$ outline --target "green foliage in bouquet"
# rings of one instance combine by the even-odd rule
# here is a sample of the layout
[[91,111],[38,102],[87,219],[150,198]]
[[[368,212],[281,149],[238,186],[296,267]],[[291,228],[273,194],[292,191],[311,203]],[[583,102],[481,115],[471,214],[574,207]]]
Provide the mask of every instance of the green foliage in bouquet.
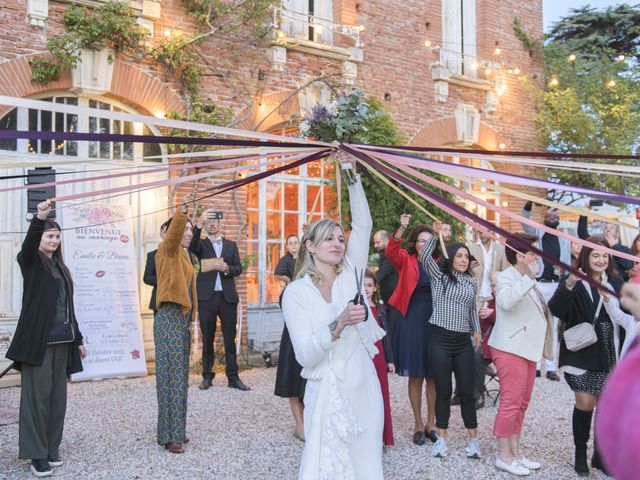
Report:
[[[352,93],[342,95],[329,105],[319,105],[314,108],[301,124],[301,133],[303,137],[328,142],[338,141],[344,143],[352,142],[376,145],[403,145],[405,138],[398,128],[390,113],[384,109],[382,102],[373,96],[366,96],[362,90],[356,89]],[[374,231],[381,229],[393,232],[398,226],[401,213],[410,213],[414,219],[410,228],[420,223],[432,223],[423,212],[376,177],[366,173],[365,167],[361,170],[363,186],[371,209]],[[444,222],[451,224],[455,237],[464,232],[462,223],[441,211],[414,193],[407,192],[409,196]],[[456,200],[453,196],[416,180],[419,183],[450,200]],[[344,203],[342,212],[349,212],[347,188],[343,186],[342,196]],[[444,182],[450,182],[447,178],[430,172],[432,177]],[[345,225],[349,224],[349,219],[345,218]]]

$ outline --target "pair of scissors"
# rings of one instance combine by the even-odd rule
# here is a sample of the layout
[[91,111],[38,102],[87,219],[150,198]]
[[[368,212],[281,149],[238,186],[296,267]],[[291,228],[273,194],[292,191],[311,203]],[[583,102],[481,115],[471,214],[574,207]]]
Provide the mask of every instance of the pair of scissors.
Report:
[[355,274],[357,287],[357,292],[353,300],[353,305],[361,305],[365,306],[365,317],[364,321],[367,321],[369,313],[368,311],[369,309],[365,303],[364,298],[362,294],[362,288],[364,277],[364,269],[360,269],[360,274],[358,274],[358,270],[356,266],[355,270]]

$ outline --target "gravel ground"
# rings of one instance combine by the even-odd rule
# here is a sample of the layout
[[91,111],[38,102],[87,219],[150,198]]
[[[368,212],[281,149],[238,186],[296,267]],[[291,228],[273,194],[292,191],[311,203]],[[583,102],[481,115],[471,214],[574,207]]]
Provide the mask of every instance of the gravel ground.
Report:
[[[112,479],[296,479],[303,445],[293,437],[293,425],[287,401],[273,395],[275,369],[257,368],[243,372],[242,379],[254,389],[247,393],[228,389],[224,377],[216,377],[213,388],[204,392],[198,390],[199,377],[191,377],[187,429],[190,440],[184,455],[172,455],[155,443],[156,416],[155,377],[78,383],[69,385],[69,400],[61,455],[66,464],[53,470],[55,478]],[[428,446],[416,446],[411,441],[413,421],[406,393],[406,379],[389,375],[396,445],[384,453],[384,470],[386,479],[482,479],[517,478],[498,473],[493,465],[495,444],[490,434],[497,408],[490,406],[479,411],[480,436],[484,457],[480,460],[469,460],[463,455],[466,442],[458,407],[453,407],[448,458],[440,459],[431,458]],[[543,462],[544,468],[530,478],[543,479],[577,478],[572,469],[573,446],[571,433],[572,393],[564,381],[558,383],[538,378],[523,430],[523,450],[527,457]],[[17,459],[18,424],[0,426],[0,479],[34,478],[28,472],[28,462]],[[18,408],[19,388],[0,389],[0,406]],[[591,478],[607,478],[599,472],[592,474]]]

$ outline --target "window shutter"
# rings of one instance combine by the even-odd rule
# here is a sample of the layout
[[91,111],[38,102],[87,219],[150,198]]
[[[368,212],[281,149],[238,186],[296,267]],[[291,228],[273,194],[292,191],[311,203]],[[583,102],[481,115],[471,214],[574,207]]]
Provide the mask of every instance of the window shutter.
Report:
[[462,0],[462,23],[463,41],[462,50],[464,53],[464,58],[462,59],[464,63],[464,75],[473,75],[471,67],[477,56],[476,9],[476,0]]
[[445,67],[452,73],[461,74],[461,57],[459,53],[462,49],[462,0],[443,0],[443,4],[442,8],[443,14],[443,50],[442,54]]
[[[315,16],[320,18],[323,20],[333,21],[333,0],[315,0],[316,7],[316,11]],[[332,45],[333,41],[333,33],[331,28],[332,24],[323,22],[320,24],[324,26],[321,36],[318,40],[322,43],[328,45]]]
[[285,6],[286,10],[283,16],[283,29],[290,37],[297,38],[306,39],[308,34],[308,0],[285,0]]

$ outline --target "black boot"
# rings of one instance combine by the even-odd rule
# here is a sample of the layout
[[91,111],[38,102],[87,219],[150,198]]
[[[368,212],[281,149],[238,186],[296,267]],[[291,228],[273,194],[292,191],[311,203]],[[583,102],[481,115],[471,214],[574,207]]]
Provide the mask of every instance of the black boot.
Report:
[[591,462],[591,466],[602,471],[606,476],[611,476],[605,466],[600,455],[600,454],[595,436],[594,437],[594,451]]
[[591,423],[593,412],[586,412],[574,407],[572,420],[574,441],[575,445],[575,463],[574,468],[577,473],[582,476],[585,476],[589,474],[589,470],[587,460],[587,446],[590,436]]

